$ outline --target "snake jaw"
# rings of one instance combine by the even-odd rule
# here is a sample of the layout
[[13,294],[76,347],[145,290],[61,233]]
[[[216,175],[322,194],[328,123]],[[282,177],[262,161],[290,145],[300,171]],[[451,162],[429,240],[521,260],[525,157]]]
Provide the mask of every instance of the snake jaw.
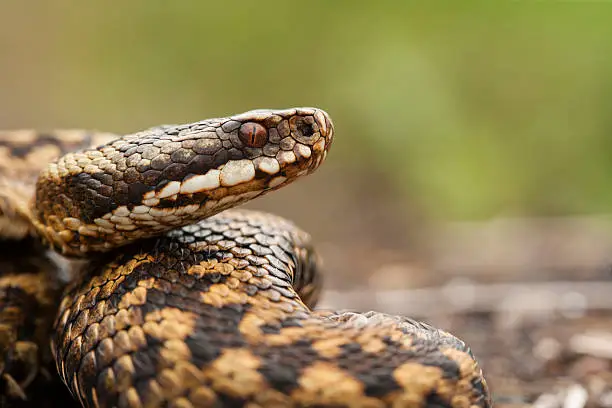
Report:
[[90,252],[103,252],[146,237],[158,236],[175,228],[192,223],[286,185],[300,177],[312,173],[324,160],[333,138],[333,125],[328,114],[318,108],[295,108],[284,110],[256,110],[225,118],[210,119],[183,125],[166,125],[127,135],[97,147],[65,155],[42,172],[37,183],[34,223],[40,233],[57,249],[70,256],[82,256]]

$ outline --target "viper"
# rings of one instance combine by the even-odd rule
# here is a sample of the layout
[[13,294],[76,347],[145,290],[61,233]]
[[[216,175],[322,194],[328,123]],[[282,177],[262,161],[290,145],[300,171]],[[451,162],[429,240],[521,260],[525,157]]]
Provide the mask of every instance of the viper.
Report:
[[80,406],[93,407],[491,407],[490,395],[481,370],[467,345],[449,333],[409,318],[379,314],[314,310],[321,287],[320,262],[308,234],[282,217],[233,207],[285,186],[317,169],[327,156],[335,131],[329,115],[317,107],[280,110],[259,110],[182,125],[165,125],[122,136],[81,130],[43,133],[31,131],[0,131],[0,371],[3,405],[40,404],[41,389],[47,406],[64,406],[50,394],[66,387]]

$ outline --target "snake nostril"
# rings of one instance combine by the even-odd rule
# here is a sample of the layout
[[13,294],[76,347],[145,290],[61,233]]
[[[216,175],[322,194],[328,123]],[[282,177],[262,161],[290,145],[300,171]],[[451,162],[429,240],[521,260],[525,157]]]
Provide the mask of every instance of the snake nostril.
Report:
[[290,119],[290,126],[291,132],[294,138],[299,142],[307,145],[311,145],[317,141],[320,137],[320,131],[319,126],[316,122],[314,117],[310,116],[296,116]]
[[316,132],[313,128],[312,124],[305,123],[304,121],[300,121],[297,125],[296,127],[299,132],[304,136],[307,137],[311,136]]
[[268,137],[267,131],[265,127],[258,123],[252,122],[248,122],[241,125],[239,132],[239,136],[241,140],[246,146],[251,147],[263,147],[267,143]]

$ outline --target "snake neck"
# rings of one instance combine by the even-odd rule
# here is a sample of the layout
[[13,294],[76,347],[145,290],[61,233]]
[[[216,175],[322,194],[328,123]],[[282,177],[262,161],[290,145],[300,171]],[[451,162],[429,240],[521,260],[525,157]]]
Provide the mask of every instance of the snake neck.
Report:
[[0,130],[0,239],[20,240],[29,236],[38,237],[43,236],[44,228],[36,222],[37,209],[33,200],[36,190],[35,185],[40,173],[48,163],[69,152],[108,142],[119,137],[108,133],[79,130],[57,130],[50,132],[42,132],[29,129],[19,130]]

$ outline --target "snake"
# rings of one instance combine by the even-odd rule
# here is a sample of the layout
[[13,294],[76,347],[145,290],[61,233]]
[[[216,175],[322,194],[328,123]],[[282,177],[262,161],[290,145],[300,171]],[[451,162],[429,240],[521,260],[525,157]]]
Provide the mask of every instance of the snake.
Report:
[[235,207],[287,185],[315,171],[326,158],[335,133],[329,114],[319,108],[293,108],[280,110],[262,109],[180,125],[162,125],[127,135],[85,130],[60,130],[48,132],[13,130],[0,132],[0,402],[4,406],[69,406],[53,393],[65,391],[76,407],[433,407],[471,408],[492,406],[489,390],[481,369],[468,345],[448,332],[408,317],[371,312],[316,310],[322,284],[321,260],[308,233],[281,216]]

